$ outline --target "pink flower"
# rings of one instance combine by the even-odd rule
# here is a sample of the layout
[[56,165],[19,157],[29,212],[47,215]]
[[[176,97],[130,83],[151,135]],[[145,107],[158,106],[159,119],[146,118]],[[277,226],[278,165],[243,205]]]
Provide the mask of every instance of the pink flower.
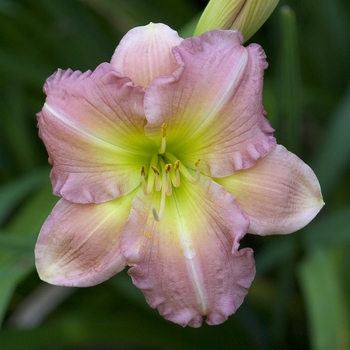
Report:
[[318,212],[323,204],[318,181],[310,168],[282,146],[276,146],[272,128],[266,119],[262,103],[263,72],[267,65],[264,52],[258,44],[243,47],[240,32],[213,30],[200,36],[183,40],[165,24],[151,24],[130,30],[123,39],[112,57],[111,64],[103,63],[92,72],[66,71],[59,70],[45,83],[46,102],[38,117],[39,133],[46,146],[52,166],[51,177],[54,194],[62,197],[42,227],[36,247],[36,262],[39,276],[49,283],[68,286],[90,286],[103,282],[129,265],[129,272],[135,285],[142,290],[150,306],[157,309],[165,318],[181,325],[200,326],[204,315],[208,324],[218,324],[225,321],[242,303],[255,274],[253,252],[250,248],[239,249],[239,241],[247,232],[261,235],[290,233],[306,225]]

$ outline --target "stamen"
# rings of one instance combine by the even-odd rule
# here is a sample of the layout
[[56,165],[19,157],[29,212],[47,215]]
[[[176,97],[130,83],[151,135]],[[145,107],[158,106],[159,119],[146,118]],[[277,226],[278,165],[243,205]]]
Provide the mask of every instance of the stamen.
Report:
[[166,135],[166,125],[164,122],[162,125],[162,132],[161,135],[163,139]]
[[146,167],[142,166],[141,171],[141,177],[143,192],[145,196],[146,194],[146,196],[150,194],[151,193],[147,191],[147,186],[145,178],[146,174],[145,173],[145,168]]
[[183,164],[179,162],[179,168],[178,168],[182,175],[186,177],[189,181],[195,184],[196,184],[199,182],[200,178],[199,164],[200,160],[198,160],[193,164],[195,164],[196,170],[196,175],[195,179]]
[[160,149],[158,151],[159,154],[163,154],[165,152],[166,148],[166,125],[164,122],[162,125],[161,137],[162,135],[162,140]]
[[170,170],[172,166],[171,164],[166,164],[164,168],[166,170],[164,171],[168,173]]
[[[164,164],[162,160],[160,160],[160,161],[162,168],[162,173],[161,194],[161,198],[159,212],[157,213],[155,208],[153,206],[152,211],[153,215],[155,220],[159,222],[161,219],[164,213],[166,199],[167,189],[167,176],[166,167],[168,166],[164,166]],[[157,173],[156,175],[156,180],[157,178]]]
[[180,164],[179,160],[176,160],[174,164],[174,172],[171,172],[171,178],[173,186],[177,188],[178,187],[180,186],[180,175],[179,168]]
[[156,172],[152,171],[152,167],[154,167],[157,165],[158,161],[158,155],[154,155],[151,160],[148,173],[147,186],[147,192],[150,193],[154,190],[153,189],[155,182],[155,173]]
[[194,162],[196,169],[196,179],[194,183],[196,184],[199,183],[200,179],[200,172],[199,167],[200,159],[198,159]]
[[160,173],[158,169],[154,166],[151,166],[152,170],[154,171],[156,175],[160,175]]
[[161,191],[160,190],[162,186],[159,180],[159,177],[160,173],[158,169],[154,166],[151,166],[151,167],[155,174],[155,188],[157,191]]
[[170,171],[172,167],[172,165],[171,164],[167,164],[165,165],[166,181],[166,192],[167,196],[171,196],[172,194],[172,184],[170,176]]

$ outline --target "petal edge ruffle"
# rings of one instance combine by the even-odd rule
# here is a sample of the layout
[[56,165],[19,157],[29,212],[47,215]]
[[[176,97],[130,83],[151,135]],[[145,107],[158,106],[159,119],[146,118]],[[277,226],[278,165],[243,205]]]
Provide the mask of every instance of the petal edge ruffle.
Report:
[[255,268],[252,250],[247,248],[238,251],[239,241],[245,234],[249,223],[232,195],[209,178],[202,178],[198,185],[188,184],[181,184],[180,188],[174,189],[172,196],[168,197],[163,218],[157,223],[152,214],[152,207],[158,205],[159,195],[155,194],[151,197],[146,197],[141,194],[135,197],[129,219],[124,228],[121,240],[121,248],[128,264],[132,266],[129,271],[135,285],[142,290],[150,306],[157,309],[163,317],[182,326],[189,325],[193,327],[200,327],[204,316],[208,324],[218,324],[224,322],[242,303],[255,274]]
[[143,110],[143,89],[132,84],[128,78],[123,78],[115,71],[111,65],[104,63],[97,67],[95,71],[82,73],[69,70],[65,71],[60,70],[48,79],[44,89],[47,95],[46,102],[43,109],[38,115],[39,134],[46,146],[49,156],[49,160],[52,165],[51,178],[54,194],[61,196],[70,201],[78,203],[96,203],[110,200],[126,194],[136,188],[140,183],[140,177],[139,172],[142,166],[149,161],[147,150],[152,149],[154,143],[145,136],[143,128],[145,121]]
[[147,135],[160,141],[161,129],[164,122],[167,126],[167,149],[175,155],[190,168],[197,159],[201,159],[201,171],[208,176],[222,177],[230,175],[237,171],[254,165],[256,160],[264,156],[275,147],[276,143],[273,133],[273,129],[265,117],[262,101],[263,71],[267,66],[264,52],[259,45],[253,44],[246,48],[242,44],[242,37],[238,31],[228,31],[214,30],[197,37],[186,39],[172,50],[181,67],[171,75],[155,79],[149,86],[145,94],[145,112],[148,122],[145,129]]

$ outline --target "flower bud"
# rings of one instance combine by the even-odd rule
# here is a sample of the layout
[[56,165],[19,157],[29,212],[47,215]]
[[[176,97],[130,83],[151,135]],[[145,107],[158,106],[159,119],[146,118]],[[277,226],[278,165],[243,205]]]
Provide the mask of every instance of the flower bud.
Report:
[[232,29],[239,30],[242,32],[245,42],[258,30],[271,14],[274,9],[277,5],[279,0],[211,0],[205,9],[200,19],[194,34],[199,35],[205,32],[216,28],[221,29]]

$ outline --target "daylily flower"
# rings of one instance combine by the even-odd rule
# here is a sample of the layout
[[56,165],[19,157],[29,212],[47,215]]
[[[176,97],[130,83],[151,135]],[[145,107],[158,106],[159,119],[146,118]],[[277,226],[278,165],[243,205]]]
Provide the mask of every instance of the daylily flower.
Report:
[[277,5],[280,0],[210,0],[203,13],[199,21],[195,31],[195,35],[198,35],[213,29],[232,29],[241,31],[245,41],[247,41],[264,23],[269,17]]
[[200,36],[183,40],[172,30],[161,23],[132,29],[122,40],[109,63],[102,63],[92,72],[59,70],[45,83],[46,102],[38,117],[39,133],[46,146],[52,166],[51,177],[54,194],[62,197],[42,227],[36,247],[36,264],[40,277],[49,283],[68,286],[90,286],[103,282],[129,265],[129,272],[135,285],[142,290],[148,303],[167,319],[181,325],[200,326],[204,316],[208,324],[218,324],[226,320],[242,303],[255,274],[253,251],[249,248],[239,249],[239,242],[247,232],[261,235],[290,233],[307,224],[317,213],[323,204],[317,178],[309,167],[282,146],[276,146],[273,130],[266,118],[262,103],[263,72],[267,65],[264,52],[259,45],[242,46],[242,37],[238,31],[213,30]]

